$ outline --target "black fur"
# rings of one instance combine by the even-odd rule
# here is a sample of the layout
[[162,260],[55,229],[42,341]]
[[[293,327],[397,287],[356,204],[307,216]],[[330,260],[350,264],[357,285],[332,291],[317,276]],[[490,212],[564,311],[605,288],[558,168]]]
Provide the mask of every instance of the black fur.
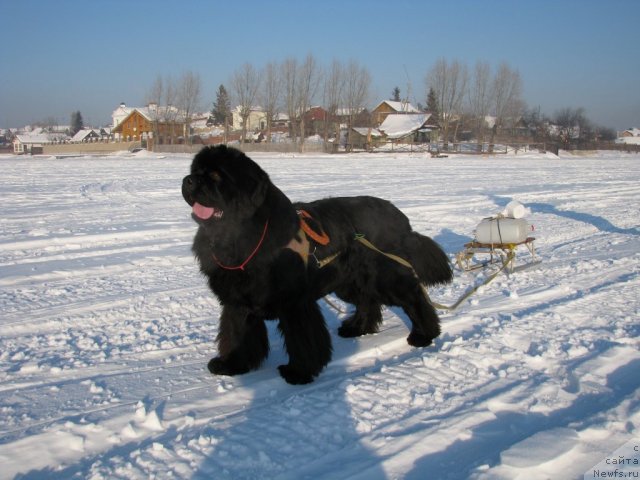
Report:
[[[209,362],[209,369],[213,374],[236,375],[258,368],[267,356],[269,349],[265,320],[278,319],[290,363],[279,367],[280,373],[288,383],[299,384],[311,382],[330,361],[332,348],[330,335],[316,301],[331,292],[355,306],[355,313],[343,323],[337,332],[345,338],[377,332],[382,321],[381,308],[383,304],[401,306],[411,320],[412,328],[407,340],[411,346],[426,347],[440,334],[439,320],[436,312],[423,295],[420,284],[432,285],[451,281],[452,273],[448,258],[434,241],[413,231],[406,216],[388,201],[372,197],[329,198],[309,203],[292,203],[271,181],[263,170],[240,151],[223,146],[204,148],[193,160],[190,174],[183,180],[182,195],[194,209],[193,218],[199,225],[192,248],[212,291],[218,298],[223,307],[217,341],[219,355]],[[329,245],[323,246],[311,241],[310,250],[315,252],[306,265],[301,255],[287,246],[298,233],[301,224],[296,209],[303,209],[310,213],[314,230],[323,229],[330,238]],[[413,265],[419,279],[406,267],[354,241],[355,234],[363,234],[380,250],[403,257]],[[319,269],[315,261],[339,254],[331,263]]]

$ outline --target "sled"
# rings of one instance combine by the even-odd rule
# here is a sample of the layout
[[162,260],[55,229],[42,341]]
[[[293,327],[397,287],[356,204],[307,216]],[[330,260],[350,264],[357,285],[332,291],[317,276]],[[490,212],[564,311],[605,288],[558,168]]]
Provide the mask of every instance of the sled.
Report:
[[[541,263],[536,259],[535,248],[535,237],[527,237],[525,240],[517,243],[481,243],[475,240],[465,244],[464,249],[456,255],[456,263],[459,268],[464,271],[471,271],[484,268],[491,265],[500,265],[510,273],[527,268],[536,264]],[[530,259],[522,265],[516,266],[516,254],[518,247],[524,247],[529,253]]]

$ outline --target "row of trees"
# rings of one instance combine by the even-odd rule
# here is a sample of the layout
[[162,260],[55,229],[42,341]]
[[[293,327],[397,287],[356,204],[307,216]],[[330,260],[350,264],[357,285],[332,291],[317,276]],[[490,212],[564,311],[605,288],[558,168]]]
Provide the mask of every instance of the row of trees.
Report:
[[[501,133],[505,136],[527,135],[537,142],[557,141],[564,144],[593,142],[599,140],[614,140],[616,136],[615,130],[595,125],[588,118],[583,108],[564,107],[550,116],[544,115],[539,108],[529,109],[522,97],[523,81],[518,71],[505,62],[494,69],[488,62],[477,62],[472,69],[457,61],[450,62],[440,58],[431,68],[425,78],[425,84],[428,90],[427,109],[435,115],[442,129],[443,138],[455,141],[460,130],[471,131],[473,137],[482,142],[487,141],[493,143],[497,134]],[[487,122],[487,118],[491,118],[491,122]]]
[[[310,54],[302,61],[290,57],[281,62],[271,62],[259,70],[249,63],[245,63],[233,73],[229,82],[243,125],[241,136],[242,141],[246,138],[246,126],[253,107],[260,104],[266,116],[266,139],[270,142],[272,125],[279,112],[285,111],[289,118],[290,135],[294,142],[303,141],[305,134],[305,113],[314,105],[321,103],[327,114],[325,129],[325,137],[329,137],[331,128],[338,128],[328,120],[340,115],[345,118],[349,126],[353,126],[358,113],[366,108],[369,100],[371,77],[367,69],[354,60],[345,63],[335,60],[326,68],[321,67],[314,56]],[[231,101],[227,90],[222,84],[218,90],[212,111],[214,118],[228,129],[231,115]]]
[[178,78],[157,76],[151,88],[147,94],[147,103],[154,106],[153,118],[154,132],[154,137],[158,138],[160,124],[171,125],[182,124],[184,129],[182,133],[185,139],[189,138],[190,124],[194,115],[200,107],[202,83],[199,74],[187,70]]
[[[522,98],[522,80],[518,71],[503,63],[494,71],[489,63],[479,61],[470,72],[467,66],[457,61],[449,62],[441,57],[430,69],[425,78],[425,84],[428,91],[427,105],[436,116],[442,129],[444,139],[456,139],[458,131],[463,124],[461,120],[466,118],[477,139],[484,142],[487,132],[487,117],[491,116],[494,120],[490,133],[492,143],[497,132],[509,122],[513,122],[524,113],[525,104]],[[451,132],[452,125],[456,129]]]
[[[260,69],[246,62],[231,74],[227,86],[219,85],[211,113],[217,123],[224,126],[227,134],[232,121],[231,105],[235,104],[242,123],[241,141],[246,139],[248,119],[254,106],[260,105],[266,115],[266,139],[270,142],[272,126],[279,112],[286,112],[290,121],[290,135],[294,142],[301,142],[305,136],[305,114],[312,105],[320,105],[328,113],[324,131],[325,138],[338,134],[339,127],[333,120],[339,117],[349,127],[357,126],[371,127],[371,121],[360,115],[370,104],[371,76],[367,68],[355,60],[344,62],[337,60],[323,67],[311,53],[302,60],[292,57],[268,63]],[[610,129],[595,128],[587,119],[583,109],[566,108],[557,112],[554,118],[543,116],[539,110],[528,110],[522,97],[523,82],[519,72],[505,62],[494,68],[488,62],[478,62],[471,68],[456,60],[451,62],[441,57],[427,70],[424,81],[424,96],[426,107],[417,101],[419,108],[430,112],[439,124],[443,139],[456,141],[463,131],[480,141],[492,141],[503,131],[513,132],[517,122],[543,141],[557,133],[548,127],[553,123],[562,125],[564,129],[558,134],[567,139],[580,135],[593,135],[594,131],[611,133]],[[199,75],[189,71],[177,79],[157,77],[147,96],[147,101],[158,106],[158,121],[170,122],[176,120],[175,115],[184,115],[187,131],[192,116],[200,104],[201,82]],[[401,99],[397,86],[392,95],[392,99]],[[490,116],[494,123],[486,121]]]

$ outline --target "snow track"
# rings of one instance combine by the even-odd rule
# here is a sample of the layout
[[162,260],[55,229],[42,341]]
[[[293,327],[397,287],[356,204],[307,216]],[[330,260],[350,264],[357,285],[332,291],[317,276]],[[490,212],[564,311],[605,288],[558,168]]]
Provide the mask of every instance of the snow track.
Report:
[[[434,237],[452,257],[472,235],[474,225],[516,198],[532,210],[528,218],[535,225],[540,265],[509,275],[501,275],[453,312],[441,314],[443,333],[429,349],[413,349],[407,345],[408,321],[400,309],[386,308],[381,333],[357,339],[343,339],[335,335],[341,316],[321,301],[334,344],[333,360],[312,385],[288,386],[276,372],[286,358],[275,323],[270,323],[271,355],[260,370],[238,377],[210,377],[205,368],[214,351],[219,306],[207,289],[189,250],[195,228],[179,190],[190,161],[187,156],[162,157],[142,155],[94,159],[0,158],[3,202],[0,229],[0,478],[110,478],[294,479],[307,478],[416,479],[577,478],[624,443],[640,439],[640,300],[640,158],[634,157],[561,158],[531,154],[511,157],[431,159],[416,155],[289,156],[254,155],[283,191],[296,200],[366,193],[392,199],[410,218],[416,230]],[[456,271],[455,283],[429,292],[439,303],[450,304],[477,280],[475,275]]]

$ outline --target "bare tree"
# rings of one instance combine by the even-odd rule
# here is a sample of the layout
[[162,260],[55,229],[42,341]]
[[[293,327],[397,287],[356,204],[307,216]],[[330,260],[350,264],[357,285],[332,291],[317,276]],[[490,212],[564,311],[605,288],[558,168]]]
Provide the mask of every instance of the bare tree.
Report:
[[269,62],[265,67],[262,75],[263,79],[262,102],[266,116],[267,126],[267,142],[271,143],[271,133],[273,121],[274,121],[278,112],[278,107],[282,90],[282,85],[278,65],[273,62]]
[[[331,123],[335,120],[343,97],[344,85],[344,68],[339,61],[334,60],[324,76],[323,95],[323,101],[327,116],[325,123],[325,142],[328,141],[331,129]],[[335,121],[336,125],[336,140],[339,140],[339,123]]]
[[513,69],[506,63],[502,63],[496,73],[493,82],[493,91],[492,93],[494,113],[496,118],[491,137],[491,143],[493,143],[498,130],[504,126],[507,119],[515,122],[518,116],[522,114],[524,107],[524,103],[522,99],[522,81],[519,72]]
[[573,142],[579,142],[588,140],[591,133],[592,127],[591,123],[587,117],[584,108],[581,107],[577,108],[565,107],[556,112],[554,116],[554,122],[558,128],[558,137],[563,144],[567,145]]
[[179,90],[173,77],[167,76],[164,81],[164,97],[165,105],[156,105],[158,121],[164,123],[167,134],[168,134],[170,143],[174,143],[177,137],[182,133],[178,127],[178,123],[179,111],[177,107]]
[[[448,143],[451,123],[462,113],[462,103],[466,91],[468,79],[468,68],[457,61],[453,61],[450,65],[443,57],[432,66],[427,75],[426,80],[427,86],[431,87],[435,90],[437,98],[437,102],[440,108],[440,125],[442,125],[444,141]],[[456,133],[454,131],[454,141]]]
[[[346,108],[348,116],[348,135],[350,136],[352,127],[354,126],[354,120],[363,110],[369,97],[369,90],[371,82],[371,77],[368,71],[365,67],[361,67],[357,61],[351,60],[345,69],[344,107]],[[351,138],[347,143],[351,144]]]
[[313,100],[315,96],[321,80],[321,73],[316,60],[312,54],[308,54],[303,64],[299,66],[299,71],[297,77],[296,100],[296,109],[299,113],[300,143],[300,150],[302,151],[304,143],[305,133],[305,124],[304,120],[305,114],[310,108]]
[[289,57],[284,61],[281,68],[284,93],[284,101],[286,110],[289,117],[289,134],[294,143],[296,143],[296,126],[299,113],[297,109],[297,100],[298,64],[295,58]]
[[146,100],[147,104],[153,103],[160,105],[164,98],[164,86],[163,79],[161,75],[157,75],[156,79],[149,90],[146,95]]
[[493,93],[491,77],[491,68],[489,64],[485,62],[477,62],[474,68],[469,85],[468,94],[468,98],[469,112],[475,124],[475,132],[481,143],[484,141],[486,126],[486,118],[489,114],[493,103],[492,97]]
[[182,75],[181,80],[178,86],[177,98],[178,102],[178,108],[182,111],[181,114],[184,115],[184,123],[183,134],[186,143],[190,143],[190,126],[192,118],[200,102],[201,85],[200,76],[192,71],[187,71]]
[[159,141],[160,135],[160,131],[159,126],[160,120],[157,107],[163,104],[165,94],[164,81],[161,75],[158,74],[152,86],[146,96],[146,101],[150,109],[153,110],[153,106],[155,106],[155,112],[150,111],[152,128],[153,130],[152,135],[153,142],[154,144]]
[[260,85],[260,77],[254,67],[250,63],[246,63],[237,70],[232,77],[231,84],[237,98],[239,111],[242,123],[241,143],[246,139],[248,120],[253,106],[257,96]]

